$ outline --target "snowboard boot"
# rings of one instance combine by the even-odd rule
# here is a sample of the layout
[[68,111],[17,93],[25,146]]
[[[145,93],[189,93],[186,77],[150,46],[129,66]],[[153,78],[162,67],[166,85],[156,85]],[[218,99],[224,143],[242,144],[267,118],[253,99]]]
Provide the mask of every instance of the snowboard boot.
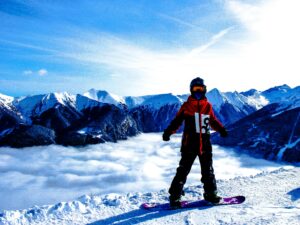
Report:
[[177,209],[181,208],[181,197],[176,197],[170,196],[169,198],[170,204],[170,208],[173,209]]
[[218,203],[220,202],[222,198],[221,197],[217,195],[217,192],[213,192],[209,193],[211,192],[208,192],[204,193],[204,199],[209,202],[214,203]]

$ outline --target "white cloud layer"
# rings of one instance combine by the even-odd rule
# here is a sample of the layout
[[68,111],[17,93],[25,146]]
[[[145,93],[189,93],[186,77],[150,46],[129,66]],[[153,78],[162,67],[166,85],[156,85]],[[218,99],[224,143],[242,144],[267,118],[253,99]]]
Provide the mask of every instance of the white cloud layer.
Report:
[[[104,194],[114,192],[118,193],[137,192],[146,192],[168,188],[175,174],[180,157],[180,135],[174,135],[169,143],[161,141],[161,134],[143,134],[128,140],[115,143],[108,143],[78,148],[53,145],[46,147],[36,147],[20,149],[0,148],[0,210],[6,209],[27,208],[35,205],[52,204],[63,201],[71,200],[85,194]],[[217,179],[227,179],[239,176],[253,175],[265,170],[277,169],[280,164],[236,154],[232,150],[214,146],[214,166]],[[188,178],[188,184],[200,184],[200,167],[197,159]]]

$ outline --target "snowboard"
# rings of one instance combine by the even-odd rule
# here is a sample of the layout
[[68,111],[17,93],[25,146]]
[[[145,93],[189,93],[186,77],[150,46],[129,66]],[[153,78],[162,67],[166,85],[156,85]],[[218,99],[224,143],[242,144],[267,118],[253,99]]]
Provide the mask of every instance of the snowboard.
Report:
[[[181,208],[178,209],[191,208],[209,207],[213,206],[226,205],[240,204],[244,202],[245,201],[245,197],[243,196],[235,196],[231,197],[223,197],[219,203],[212,203],[205,200],[191,201],[182,201],[181,204]],[[169,204],[170,203],[154,203],[148,202],[150,203],[143,203],[141,206],[142,209],[151,210],[170,210],[172,209]]]

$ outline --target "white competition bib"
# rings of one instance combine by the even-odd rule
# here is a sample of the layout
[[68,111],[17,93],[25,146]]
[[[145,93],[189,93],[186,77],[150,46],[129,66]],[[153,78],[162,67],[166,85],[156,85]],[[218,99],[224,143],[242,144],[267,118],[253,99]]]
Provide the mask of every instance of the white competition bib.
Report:
[[[210,116],[205,114],[201,114],[201,133],[204,134],[209,134],[210,132],[209,120]],[[196,112],[195,115],[195,123],[196,133],[200,133],[200,116],[198,112]]]

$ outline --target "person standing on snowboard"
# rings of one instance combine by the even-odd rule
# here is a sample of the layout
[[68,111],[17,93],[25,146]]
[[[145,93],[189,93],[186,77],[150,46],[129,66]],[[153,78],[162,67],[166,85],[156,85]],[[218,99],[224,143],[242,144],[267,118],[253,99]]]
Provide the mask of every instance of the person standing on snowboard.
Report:
[[177,114],[168,127],[164,130],[163,137],[163,141],[169,141],[172,134],[174,134],[181,125],[184,120],[185,124],[184,131],[182,136],[181,157],[176,174],[169,189],[169,194],[170,206],[173,208],[180,208],[181,206],[180,200],[183,193],[183,188],[193,163],[197,156],[199,157],[200,161],[202,178],[200,179],[204,186],[204,199],[213,203],[217,203],[222,199],[217,194],[217,189],[213,166],[212,155],[212,146],[210,140],[210,127],[219,133],[223,137],[227,137],[227,132],[223,125],[218,120],[215,116],[211,105],[207,100],[206,95],[206,87],[203,79],[197,77],[190,82],[190,90],[191,94],[186,102],[184,102]]

